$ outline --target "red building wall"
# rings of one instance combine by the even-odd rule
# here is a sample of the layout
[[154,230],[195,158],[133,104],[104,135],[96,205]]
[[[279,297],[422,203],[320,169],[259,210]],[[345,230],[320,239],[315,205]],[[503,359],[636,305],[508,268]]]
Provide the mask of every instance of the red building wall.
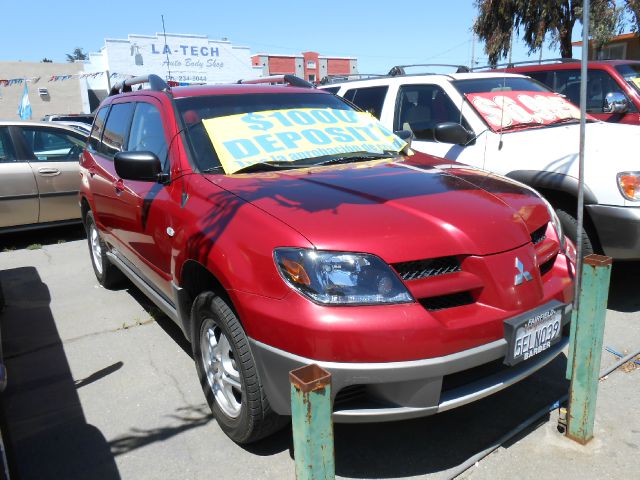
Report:
[[269,74],[295,74],[295,58],[291,57],[287,57],[269,56]]
[[327,68],[329,75],[347,75],[351,73],[351,65],[349,59],[333,59],[329,58]]

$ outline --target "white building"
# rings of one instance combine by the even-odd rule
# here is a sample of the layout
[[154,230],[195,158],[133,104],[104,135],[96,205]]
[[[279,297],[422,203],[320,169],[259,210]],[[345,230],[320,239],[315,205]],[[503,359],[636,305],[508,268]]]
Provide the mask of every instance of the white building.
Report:
[[167,80],[172,80],[182,83],[200,83],[215,84],[235,82],[240,79],[255,78],[262,75],[262,67],[253,67],[249,47],[235,46],[225,39],[219,40],[211,40],[205,35],[181,34],[168,34],[158,33],[152,36],[146,35],[130,34],[127,39],[105,39],[105,44],[99,52],[89,54],[89,59],[84,66],[84,72],[89,73],[105,72],[94,77],[86,79],[92,108],[106,95],[111,85],[131,76],[136,76],[154,73]]

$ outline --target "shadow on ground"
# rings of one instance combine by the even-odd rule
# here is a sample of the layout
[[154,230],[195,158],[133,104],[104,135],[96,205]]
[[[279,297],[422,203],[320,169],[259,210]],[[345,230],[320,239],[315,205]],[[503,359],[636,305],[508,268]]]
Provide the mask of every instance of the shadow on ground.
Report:
[[0,235],[0,252],[27,248],[32,249],[37,249],[45,245],[64,243],[82,239],[87,237],[83,225],[79,223],[71,225],[33,230],[15,233],[8,233]]
[[36,269],[32,266],[0,271],[0,279],[6,299],[6,305],[0,316],[4,360],[8,370],[8,385],[1,397],[4,437],[13,477],[21,480],[46,478],[75,479],[119,479],[120,476],[108,443],[100,431],[86,422],[77,390],[118,370],[122,363],[108,366],[84,379],[74,381],[50,308],[50,296],[48,286],[42,282]]
[[627,262],[614,262],[612,270],[608,306],[609,309],[621,312],[635,312],[640,311],[640,295],[638,295],[638,287],[640,284],[640,262],[636,261],[631,261]]

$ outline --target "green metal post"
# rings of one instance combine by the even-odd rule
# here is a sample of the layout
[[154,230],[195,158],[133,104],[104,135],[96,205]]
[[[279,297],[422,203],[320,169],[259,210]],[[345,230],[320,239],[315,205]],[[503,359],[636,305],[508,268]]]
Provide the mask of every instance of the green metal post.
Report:
[[573,319],[570,355],[571,381],[570,386],[566,436],[582,444],[589,442],[593,437],[598,384],[608,295],[612,262],[610,257],[595,255],[588,255],[583,262],[581,280],[577,311],[573,312]]
[[293,438],[296,475],[296,480],[316,480],[335,479],[335,470],[333,428],[331,413],[331,374],[317,365],[313,364],[290,371],[289,376],[291,386],[291,403]]

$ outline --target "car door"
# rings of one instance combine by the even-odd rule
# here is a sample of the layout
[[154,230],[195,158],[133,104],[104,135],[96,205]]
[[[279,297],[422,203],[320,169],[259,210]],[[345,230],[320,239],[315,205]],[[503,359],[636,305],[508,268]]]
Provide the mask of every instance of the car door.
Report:
[[[179,187],[180,181],[166,184],[155,182],[148,182],[120,179],[123,188],[119,198],[127,208],[127,218],[122,218],[121,225],[127,227],[118,230],[118,236],[127,248],[121,252],[130,260],[131,265],[139,266],[140,273],[160,289],[166,298],[171,298],[171,279],[172,237],[178,227],[171,222],[174,215],[179,208],[182,191]],[[170,124],[170,119],[164,117],[160,102],[150,97],[141,96],[136,98],[133,117],[126,144],[126,151],[142,151],[154,153],[162,163],[164,173],[169,173],[168,147],[170,139],[165,126]],[[129,214],[134,215],[133,219],[129,219]]]
[[78,158],[86,142],[84,136],[78,133],[54,127],[24,125],[19,127],[22,137],[29,152],[29,163],[38,186],[39,208],[38,222],[43,223],[80,218],[80,209],[78,204],[79,178]]
[[450,95],[438,84],[408,83],[399,86],[396,98],[393,123],[393,131],[410,130],[413,134],[412,148],[421,152],[476,166],[482,167],[484,162],[484,137],[477,138],[465,146],[438,142],[434,138],[435,126],[447,122],[459,123],[470,131],[474,131],[460,109],[465,103],[460,97],[460,107],[452,100]]
[[39,206],[38,197],[38,192],[35,177],[27,159],[27,154],[15,148],[10,131],[14,127],[0,126],[0,228],[37,223]]

